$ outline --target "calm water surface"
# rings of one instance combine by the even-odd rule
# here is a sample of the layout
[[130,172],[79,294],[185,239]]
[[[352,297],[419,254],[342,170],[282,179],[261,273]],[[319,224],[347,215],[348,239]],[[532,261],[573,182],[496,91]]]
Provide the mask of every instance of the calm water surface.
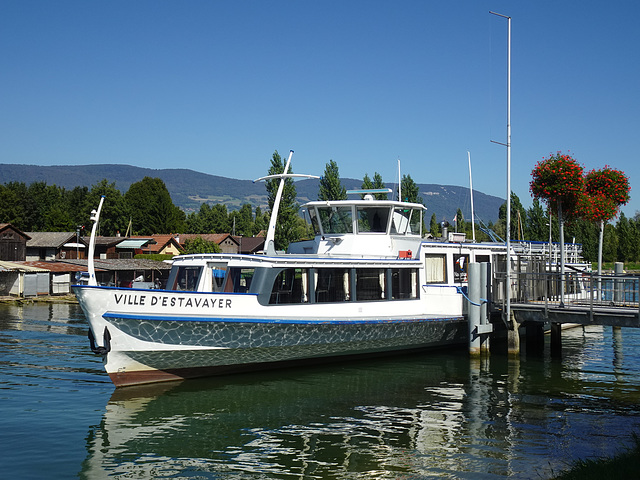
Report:
[[23,307],[0,305],[0,468],[3,478],[69,478],[308,479],[547,478],[576,459],[612,454],[631,443],[631,433],[640,432],[640,332],[634,329],[582,328],[563,332],[563,361],[551,360],[548,354],[514,361],[494,352],[489,361],[471,362],[462,349],[458,350],[316,367],[115,390],[97,358],[88,350],[86,323],[77,305],[37,305]]

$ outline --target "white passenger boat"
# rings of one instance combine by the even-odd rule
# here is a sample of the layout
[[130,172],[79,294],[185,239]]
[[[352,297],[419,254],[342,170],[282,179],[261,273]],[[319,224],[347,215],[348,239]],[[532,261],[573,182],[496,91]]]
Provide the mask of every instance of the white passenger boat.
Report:
[[285,254],[273,250],[276,211],[269,227],[266,253],[253,255],[229,254],[194,254],[175,257],[166,288],[162,290],[118,288],[97,285],[89,265],[90,284],[72,287],[90,324],[91,349],[103,355],[105,369],[116,386],[121,386],[294,365],[307,361],[324,361],[356,355],[372,355],[437,347],[465,342],[469,336],[461,287],[465,281],[465,264],[471,261],[492,261],[496,246],[441,242],[424,242],[421,234],[424,206],[420,204],[373,199],[369,194],[365,199],[309,202],[305,207],[315,232],[315,239],[291,244]]

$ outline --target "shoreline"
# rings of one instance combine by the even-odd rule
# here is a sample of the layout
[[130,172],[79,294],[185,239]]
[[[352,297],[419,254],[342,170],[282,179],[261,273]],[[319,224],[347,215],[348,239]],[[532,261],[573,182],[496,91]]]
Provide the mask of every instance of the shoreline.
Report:
[[44,295],[33,297],[4,296],[0,296],[0,304],[5,304],[26,305],[38,303],[48,303],[67,304],[78,303],[75,295],[71,294],[65,295]]

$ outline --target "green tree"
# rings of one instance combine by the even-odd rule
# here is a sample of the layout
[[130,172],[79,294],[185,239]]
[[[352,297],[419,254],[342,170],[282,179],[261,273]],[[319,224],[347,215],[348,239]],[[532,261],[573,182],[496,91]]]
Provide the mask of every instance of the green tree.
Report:
[[234,235],[243,236],[252,236],[253,234],[254,225],[252,207],[250,204],[243,204],[239,210],[230,212],[229,215],[229,223],[231,226],[231,231]]
[[437,218],[435,213],[434,212],[431,216],[430,223],[430,232],[434,237],[438,237],[441,235],[439,223],[438,224]]
[[331,160],[326,165],[324,175],[320,178],[319,187],[318,200],[326,201],[333,200],[347,200],[346,188],[341,184],[337,162]]
[[115,236],[118,232],[125,233],[130,219],[128,210],[121,192],[115,187],[115,182],[110,183],[105,179],[101,179],[97,184],[93,185],[85,198],[85,203],[83,209],[83,216],[84,220],[83,224],[87,230],[91,230],[91,223],[90,221],[91,211],[98,208],[101,196],[105,197],[100,217],[98,234],[105,236]]
[[[274,242],[276,250],[285,250],[290,243],[299,239],[298,221],[297,221],[299,206],[296,201],[296,189],[292,179],[288,177],[285,181],[284,188],[280,203],[278,216],[276,225]],[[277,194],[280,179],[272,179],[266,181],[266,187],[268,194],[269,209],[272,215],[274,208],[275,198]],[[284,174],[285,163],[276,150],[271,157],[271,166],[269,170],[269,175]],[[290,167],[287,173],[293,173],[292,168]]]
[[456,213],[455,220],[456,225],[455,226],[455,231],[458,232],[465,232],[466,230],[466,223],[462,212],[460,208],[458,208]]
[[0,223],[10,223],[24,231],[31,230],[26,223],[25,214],[25,200],[27,197],[27,186],[22,182],[10,182],[4,185],[0,185]]
[[633,260],[635,256],[633,240],[634,238],[632,226],[624,214],[625,213],[620,213],[620,217],[616,228],[618,236],[617,259],[620,261],[625,262]]
[[532,206],[527,212],[526,219],[526,239],[534,241],[548,241],[549,231],[548,223],[549,219],[542,206],[538,198],[534,198]]
[[266,230],[269,220],[268,214],[266,213],[263,214],[260,206],[257,206],[255,212],[254,226],[254,230],[253,234],[256,235],[261,232]]
[[210,224],[211,229],[208,233],[230,233],[231,227],[228,210],[225,204],[221,203],[217,203],[211,208],[210,215]]
[[[381,175],[377,171],[374,174],[373,182],[366,172],[360,189],[366,190],[373,189],[379,189],[386,188]],[[388,198],[387,193],[377,193],[373,195],[375,199],[380,200],[384,200]],[[364,193],[361,197],[364,198]]]
[[401,201],[406,201],[406,202],[423,204],[423,199],[419,195],[419,187],[415,182],[410,175],[403,175],[401,183],[401,189],[402,197]]
[[207,241],[201,237],[189,238],[185,243],[184,253],[190,254],[201,253],[221,253],[221,248],[215,242]]
[[185,215],[179,208],[174,205],[164,182],[158,178],[145,177],[140,181],[132,184],[124,197],[126,204],[131,216],[135,233],[141,235],[165,234],[183,231],[185,227]]
[[605,224],[604,228],[603,237],[603,261],[608,262],[613,262],[618,261],[618,238],[617,229],[613,226],[609,224]]
[[[524,225],[523,223],[526,219],[526,212],[520,201],[518,196],[513,192],[511,192],[511,239],[517,239],[524,240],[522,233],[524,230]],[[502,232],[506,232],[506,221],[507,201],[500,206],[498,215],[501,226],[500,231]]]

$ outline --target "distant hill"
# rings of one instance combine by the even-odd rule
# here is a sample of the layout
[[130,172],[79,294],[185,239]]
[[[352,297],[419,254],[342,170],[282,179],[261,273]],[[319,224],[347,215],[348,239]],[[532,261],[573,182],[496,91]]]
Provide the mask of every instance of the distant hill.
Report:
[[[187,212],[197,210],[203,202],[226,204],[228,209],[233,210],[246,203],[261,207],[265,211],[267,204],[267,193],[263,183],[254,183],[250,180],[240,180],[206,174],[187,169],[151,169],[125,165],[112,164],[69,166],[45,166],[0,164],[0,185],[17,180],[28,185],[37,181],[70,189],[80,185],[90,187],[103,179],[113,182],[122,193],[126,192],[131,184],[139,181],[146,176],[162,179],[171,195],[173,202]],[[426,217],[427,222],[434,212],[438,220],[446,219],[451,222],[459,207],[466,219],[470,219],[470,197],[468,188],[459,186],[428,184],[418,184],[420,195],[428,209]],[[474,191],[474,208],[477,216],[486,222],[497,220],[499,207],[504,203],[504,199]],[[307,179],[296,182],[298,201],[302,203],[317,199],[318,189],[318,180]],[[360,188],[363,180],[343,178],[342,183],[348,189]],[[394,184],[386,184],[389,188],[396,189]]]

